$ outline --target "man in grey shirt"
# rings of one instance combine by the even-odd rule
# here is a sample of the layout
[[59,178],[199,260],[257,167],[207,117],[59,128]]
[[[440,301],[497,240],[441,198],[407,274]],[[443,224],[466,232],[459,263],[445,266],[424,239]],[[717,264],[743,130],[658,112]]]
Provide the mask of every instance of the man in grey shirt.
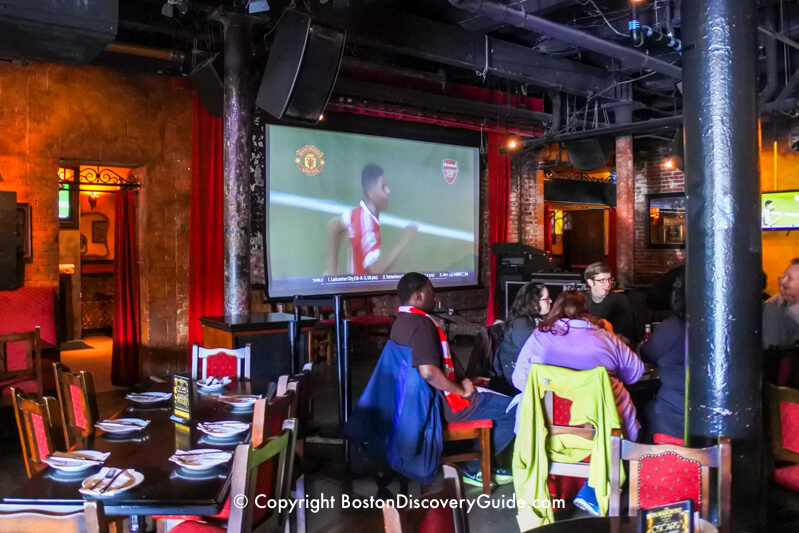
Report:
[[784,273],[779,279],[779,293],[765,302],[763,310],[763,347],[767,348],[770,346],[789,347],[799,343],[799,261],[795,260],[787,268]]

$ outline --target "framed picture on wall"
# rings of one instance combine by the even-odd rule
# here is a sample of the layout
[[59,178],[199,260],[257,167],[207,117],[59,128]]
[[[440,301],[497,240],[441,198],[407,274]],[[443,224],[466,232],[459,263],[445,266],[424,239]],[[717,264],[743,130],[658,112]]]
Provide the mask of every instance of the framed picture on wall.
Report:
[[107,235],[109,227],[109,221],[98,220],[92,222],[92,243],[107,243]]
[[647,212],[649,216],[647,227],[647,248],[674,249],[685,249],[685,230],[686,226],[685,209],[685,198],[684,193],[661,193],[647,195]]
[[17,203],[17,214],[16,231],[18,238],[18,249],[22,250],[22,257],[25,259],[32,259],[32,209],[30,203]]

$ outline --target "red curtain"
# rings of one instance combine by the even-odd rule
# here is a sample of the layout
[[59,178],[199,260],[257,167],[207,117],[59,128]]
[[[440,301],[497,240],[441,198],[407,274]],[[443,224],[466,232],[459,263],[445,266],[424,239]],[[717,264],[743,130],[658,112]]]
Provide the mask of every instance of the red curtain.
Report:
[[199,318],[205,316],[218,316],[224,314],[223,211],[223,123],[208,113],[195,94],[194,101],[192,144],[192,173],[190,219],[189,296],[189,325],[188,340],[190,357],[192,345],[202,343],[202,332]]
[[[509,157],[499,153],[499,147],[505,144],[506,136],[495,134],[487,134],[488,156],[489,208],[489,246],[493,246],[493,244],[507,241],[508,229],[508,208],[510,193],[511,162]],[[490,254],[491,269],[490,276],[487,325],[492,324],[496,318],[496,255]]]
[[140,316],[139,311],[139,279],[136,232],[136,220],[137,198],[136,192],[131,190],[117,190],[115,201],[115,250],[114,273],[114,318],[111,375],[112,384],[116,386],[130,386],[138,381],[139,371]]
[[551,257],[552,253],[552,247],[553,243],[552,238],[552,209],[549,205],[545,205],[544,210],[544,249]]

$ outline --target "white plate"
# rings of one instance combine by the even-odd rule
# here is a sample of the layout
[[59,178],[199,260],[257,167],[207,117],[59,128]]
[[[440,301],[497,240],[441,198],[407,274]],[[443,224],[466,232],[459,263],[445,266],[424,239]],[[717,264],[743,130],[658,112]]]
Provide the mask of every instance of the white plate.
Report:
[[209,422],[205,424],[201,423],[196,426],[203,433],[210,436],[218,438],[222,438],[234,436],[246,431],[250,429],[250,424],[245,422],[233,421],[220,421],[216,422]]
[[[233,452],[215,449],[194,449],[183,452],[179,451],[169,458],[170,461],[186,469],[196,471],[210,469],[227,462],[232,458]],[[192,454],[214,454],[215,458],[203,458],[201,462],[199,456]]]
[[233,395],[227,396],[223,395],[218,397],[219,400],[230,405],[233,409],[242,411],[251,409],[254,405],[261,397],[260,395]]
[[223,390],[225,386],[231,383],[232,381],[230,377],[225,376],[219,379],[222,381],[218,381],[212,385],[209,385],[210,382],[216,378],[210,377],[197,381],[197,384],[201,391],[207,392],[214,391],[218,391]]
[[[110,454],[109,452],[102,452],[94,450],[82,450],[60,454],[60,457],[52,455],[48,457],[43,461],[54,469],[64,472],[79,472],[96,466],[100,466]],[[69,456],[79,460],[82,458],[98,460],[102,462],[86,461],[70,461]]]
[[[104,469],[97,473],[84,479],[79,490],[83,494],[95,498],[111,497],[137,486],[144,480],[144,476],[140,472],[130,469],[128,469],[120,475],[114,483],[115,487],[102,493],[95,492],[86,488],[93,485],[95,481],[102,480],[105,476],[106,471]],[[102,486],[102,482],[97,486]]]
[[162,402],[168,400],[172,397],[172,393],[160,392],[147,392],[143,393],[132,393],[127,395],[126,398],[135,403],[140,404],[152,404]]
[[[143,430],[150,422],[136,418],[117,418],[119,419],[108,420],[96,423],[96,426],[108,433],[117,434],[125,434]],[[113,423],[123,424],[121,423],[130,423],[130,425],[117,425]]]

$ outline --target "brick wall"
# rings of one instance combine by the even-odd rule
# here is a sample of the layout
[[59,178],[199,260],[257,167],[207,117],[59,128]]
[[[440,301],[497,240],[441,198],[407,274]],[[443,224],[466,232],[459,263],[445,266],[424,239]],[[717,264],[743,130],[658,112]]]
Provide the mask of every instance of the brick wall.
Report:
[[522,155],[513,159],[508,219],[508,242],[522,242],[528,245],[543,249],[544,244],[543,223],[544,204],[543,197],[543,175],[537,166],[537,158],[530,155]]
[[144,375],[156,371],[168,371],[185,362],[187,330],[188,282],[188,230],[192,118],[191,114],[192,92],[179,80],[163,77],[125,73],[93,67],[77,67],[40,63],[24,66],[0,63],[0,190],[17,191],[19,201],[32,204],[34,242],[32,263],[26,265],[25,285],[57,286],[59,255],[57,214],[58,192],[57,171],[59,158],[88,160],[142,165],[146,170],[139,199],[140,261],[142,282],[142,363]]
[[634,284],[646,284],[654,282],[664,273],[685,262],[685,250],[655,249],[647,248],[646,243],[647,226],[649,222],[649,215],[646,208],[646,195],[654,193],[683,192],[685,183],[682,171],[666,169],[663,165],[664,157],[654,156],[645,159],[636,164],[634,185],[635,207],[634,236]]

